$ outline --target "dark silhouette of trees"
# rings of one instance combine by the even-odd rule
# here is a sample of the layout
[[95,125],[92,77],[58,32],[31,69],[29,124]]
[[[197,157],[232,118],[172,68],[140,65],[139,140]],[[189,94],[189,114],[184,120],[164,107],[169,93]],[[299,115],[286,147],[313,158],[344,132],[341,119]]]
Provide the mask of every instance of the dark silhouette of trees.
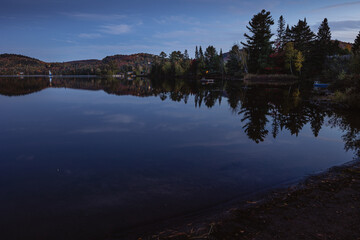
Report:
[[242,55],[241,50],[239,45],[235,44],[232,48],[229,53],[229,59],[226,64],[227,72],[230,75],[241,75],[242,69],[242,60],[241,62]]
[[254,73],[260,73],[264,71],[266,67],[270,66],[269,57],[272,51],[272,43],[270,39],[273,35],[270,28],[275,23],[271,16],[271,13],[266,11],[267,10],[263,10],[254,16],[247,27],[251,34],[244,34],[245,38],[247,39],[246,43],[241,42],[245,47],[249,54],[249,59],[248,64],[249,68],[249,72]]
[[352,52],[356,55],[360,54],[360,31],[356,38],[352,47]]
[[303,20],[299,20],[297,25],[293,26],[291,30],[292,40],[294,43],[294,48],[302,52],[305,56],[309,55],[310,52],[312,48],[312,45],[315,39],[315,35],[310,28],[310,27],[307,23],[306,18]]
[[220,72],[220,59],[215,47],[211,46],[208,46],[205,52],[205,56],[204,54],[205,59],[205,63],[207,71],[211,72],[209,73]]
[[330,28],[328,24],[328,20],[325,18],[321,24],[319,28],[317,33],[315,47],[312,53],[312,60],[313,64],[316,64],[317,68],[317,73],[321,73],[324,67],[325,61],[326,61],[326,57],[330,55],[332,50],[331,33]]
[[286,42],[286,36],[285,21],[283,16],[281,15],[278,21],[277,38],[275,42],[276,46],[274,47],[281,49],[283,48]]

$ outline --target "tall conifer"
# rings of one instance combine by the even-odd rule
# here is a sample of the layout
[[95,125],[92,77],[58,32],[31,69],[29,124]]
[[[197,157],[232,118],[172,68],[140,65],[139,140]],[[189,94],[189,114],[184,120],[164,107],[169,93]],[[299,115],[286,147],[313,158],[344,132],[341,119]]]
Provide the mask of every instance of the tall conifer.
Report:
[[357,36],[357,38],[356,38],[352,48],[353,53],[356,55],[360,54],[360,31],[359,34]]
[[249,71],[253,73],[262,72],[269,64],[269,57],[272,51],[272,42],[270,40],[273,35],[270,29],[274,22],[269,11],[263,10],[259,13],[254,15],[247,28],[252,35],[244,34],[247,40],[246,43],[241,42],[245,47],[249,54],[249,61],[248,63],[249,67]]
[[279,19],[278,22],[277,36],[276,43],[277,47],[282,49],[284,45],[285,39],[286,30],[285,27],[285,21],[282,15]]

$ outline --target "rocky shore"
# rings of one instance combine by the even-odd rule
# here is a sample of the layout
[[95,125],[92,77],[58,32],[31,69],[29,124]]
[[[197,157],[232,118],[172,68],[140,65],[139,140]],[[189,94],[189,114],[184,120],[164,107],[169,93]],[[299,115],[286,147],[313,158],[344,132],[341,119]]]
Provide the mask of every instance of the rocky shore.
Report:
[[144,235],[137,238],[142,240],[151,239],[185,240],[190,239],[208,239],[219,240],[226,239],[265,240],[282,239],[286,240],[297,239],[341,240],[345,239],[360,240],[360,160],[342,166],[333,168],[324,173],[315,176],[311,176],[302,182],[286,189],[274,190],[258,199],[249,199],[238,206],[215,216],[187,222],[154,234]]

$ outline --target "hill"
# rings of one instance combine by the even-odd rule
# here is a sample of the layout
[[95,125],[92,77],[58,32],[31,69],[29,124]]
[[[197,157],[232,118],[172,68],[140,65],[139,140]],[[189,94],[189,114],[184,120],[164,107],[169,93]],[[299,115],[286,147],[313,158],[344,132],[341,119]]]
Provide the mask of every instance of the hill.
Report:
[[150,67],[151,66],[155,59],[155,55],[143,53],[138,53],[140,54],[124,55],[118,55],[110,56],[106,57],[102,60],[103,64],[113,65],[117,68],[123,70],[124,72],[129,71],[135,71],[139,74],[146,72],[148,72]]
[[47,63],[44,62],[37,59],[21,55],[13,54],[0,54],[0,74],[3,75],[17,75],[22,73],[25,74],[43,74],[46,72],[47,68]]
[[350,52],[352,50],[352,46],[353,44],[346,42],[344,42],[336,40],[336,42],[338,42],[339,49],[340,48],[343,50],[348,50]]
[[96,59],[72,61],[60,63],[61,62],[46,62],[26,56],[14,54],[0,54],[0,75],[47,75],[49,70],[55,75],[110,75],[122,72],[135,71],[137,74],[146,73],[150,70],[151,65],[154,61],[155,55],[143,53],[127,55],[120,55],[108,56],[101,60]]

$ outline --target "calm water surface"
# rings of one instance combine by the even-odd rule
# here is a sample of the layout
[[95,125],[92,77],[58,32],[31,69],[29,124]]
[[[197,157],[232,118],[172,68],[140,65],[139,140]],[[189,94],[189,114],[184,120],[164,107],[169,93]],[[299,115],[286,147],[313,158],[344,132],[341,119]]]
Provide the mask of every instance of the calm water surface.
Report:
[[144,80],[126,81],[99,79],[68,79],[56,78],[50,83],[48,78],[0,78],[0,183],[1,193],[0,204],[2,236],[9,240],[14,239],[100,239],[120,233],[128,228],[192,212],[235,199],[245,197],[249,194],[300,178],[352,160],[358,153],[360,138],[359,117],[350,112],[321,108],[309,99],[312,91],[300,88],[300,96],[296,95],[298,86],[288,87],[247,87],[233,83],[217,83],[213,85],[202,85],[198,82],[180,81],[156,81]]

